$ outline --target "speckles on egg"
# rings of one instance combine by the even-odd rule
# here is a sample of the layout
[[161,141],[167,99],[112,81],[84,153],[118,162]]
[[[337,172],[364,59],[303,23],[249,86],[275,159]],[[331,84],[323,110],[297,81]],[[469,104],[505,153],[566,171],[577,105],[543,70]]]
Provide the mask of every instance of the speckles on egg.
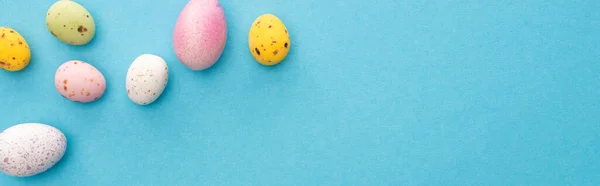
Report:
[[168,67],[165,61],[161,57],[151,54],[142,54],[133,61],[128,70],[126,77],[126,87],[128,96],[131,101],[139,105],[147,105],[153,103],[163,92],[168,82]]
[[273,14],[263,14],[255,20],[250,29],[248,36],[248,43],[251,53],[256,61],[267,66],[276,65],[285,59],[290,49],[290,38],[287,29],[281,20]]
[[73,45],[84,45],[91,41],[95,34],[95,23],[93,18],[89,12],[81,5],[76,2],[69,0],[59,0],[50,7],[47,13],[46,20],[46,25],[50,33],[60,41]]
[[55,86],[60,95],[70,100],[77,102],[91,102],[99,99],[104,94],[106,87],[106,81],[102,73],[89,63],[77,60],[72,60],[64,63],[58,68],[55,74]]
[[29,64],[31,57],[31,52],[29,48],[28,44],[22,36],[18,32],[11,28],[7,27],[0,27],[0,68],[9,71],[19,71],[25,68]]
[[59,130],[49,125],[37,123],[23,123],[11,127],[0,133],[0,171],[11,176],[21,177],[32,176],[43,172],[54,166],[58,162],[62,159],[67,147],[67,140],[64,134]]

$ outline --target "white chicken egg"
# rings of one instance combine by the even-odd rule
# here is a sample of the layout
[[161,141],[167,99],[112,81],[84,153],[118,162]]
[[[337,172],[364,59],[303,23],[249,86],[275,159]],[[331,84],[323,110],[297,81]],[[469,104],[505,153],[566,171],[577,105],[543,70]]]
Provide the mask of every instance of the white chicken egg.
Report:
[[130,100],[139,105],[147,105],[157,100],[163,92],[168,82],[168,67],[164,59],[156,55],[150,54],[142,54],[133,61],[128,70],[126,78],[126,87],[128,96]]

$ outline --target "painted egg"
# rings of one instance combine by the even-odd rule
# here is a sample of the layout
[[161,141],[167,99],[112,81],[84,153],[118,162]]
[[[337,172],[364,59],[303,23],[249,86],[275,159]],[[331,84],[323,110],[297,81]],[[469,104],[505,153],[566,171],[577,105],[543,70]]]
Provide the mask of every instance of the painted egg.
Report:
[[25,68],[29,64],[31,57],[31,53],[28,44],[22,36],[18,32],[11,28],[7,27],[0,27],[0,68],[9,71],[19,71]]
[[46,16],[46,25],[50,33],[55,37],[62,42],[73,45],[84,45],[91,41],[95,34],[95,23],[93,18],[86,8],[74,1],[70,0],[59,0],[52,5],[49,9]]
[[136,58],[129,67],[126,77],[126,86],[128,97],[135,103],[141,105],[147,105],[155,101],[163,93],[168,81],[168,67],[165,61],[161,57],[151,54],[143,54]]
[[261,64],[267,66],[276,65],[285,59],[291,47],[291,42],[287,28],[279,18],[272,14],[263,14],[255,20],[250,29],[248,37],[248,43],[250,51],[256,61]]
[[0,171],[11,176],[22,177],[32,176],[44,172],[54,166],[62,158],[65,153],[67,145],[67,141],[65,135],[59,130],[49,125],[37,123],[23,123],[5,129],[0,135]]
[[220,57],[224,49],[226,42],[227,28],[225,15],[220,3],[216,0],[190,0],[183,9],[178,18],[175,26],[173,38],[174,49],[177,56],[180,61],[189,68],[193,70],[203,70],[212,66]]
[[63,97],[76,102],[91,102],[97,100],[104,94],[106,87],[106,81],[102,73],[92,65],[78,60],[72,60],[64,63],[58,68],[55,74],[55,86],[57,90]]

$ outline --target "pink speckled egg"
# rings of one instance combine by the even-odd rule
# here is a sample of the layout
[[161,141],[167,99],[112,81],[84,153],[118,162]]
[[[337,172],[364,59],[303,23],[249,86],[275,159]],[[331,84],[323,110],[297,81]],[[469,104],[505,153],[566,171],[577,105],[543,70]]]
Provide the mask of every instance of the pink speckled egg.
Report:
[[23,123],[8,128],[0,133],[0,171],[10,176],[23,177],[36,175],[49,169],[62,159],[67,147],[67,140],[64,134],[59,130],[49,125],[38,123]]
[[63,97],[76,102],[91,102],[97,100],[104,94],[106,87],[106,82],[102,73],[93,66],[82,61],[76,60],[72,60],[64,63],[57,69],[55,76],[55,86],[57,90]]
[[227,29],[226,20],[223,9],[217,0],[190,0],[183,9],[178,18],[175,26],[173,38],[174,49],[177,56],[182,63],[192,70],[203,70],[212,66],[220,57],[224,49],[226,41]]

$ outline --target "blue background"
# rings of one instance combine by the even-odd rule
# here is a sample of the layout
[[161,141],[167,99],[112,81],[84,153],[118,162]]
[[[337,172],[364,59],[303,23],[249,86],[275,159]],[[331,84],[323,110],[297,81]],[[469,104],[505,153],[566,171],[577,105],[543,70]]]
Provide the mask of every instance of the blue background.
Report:
[[[271,185],[600,185],[600,19],[600,1],[570,1],[514,0],[492,1],[399,1],[395,0],[353,1],[222,0],[228,23],[228,41],[222,57],[213,67],[205,71],[190,71],[178,61],[172,48],[172,31],[179,13],[188,1],[182,0],[78,1],[94,15],[98,32],[91,44],[80,47],[66,45],[51,36],[45,25],[45,13],[54,1],[30,1],[0,0],[0,24],[14,28],[24,36],[32,49],[32,63],[20,73],[0,71],[0,128],[7,128],[18,123],[39,122],[53,125],[62,130],[68,138],[68,150],[63,160],[45,173],[30,178],[16,178],[0,175],[0,185]],[[127,97],[125,83],[127,68],[136,57],[144,52],[163,56],[170,68],[170,80],[165,93],[154,104],[144,107],[133,104]],[[274,13],[285,23],[291,35],[292,49],[285,61],[275,67],[265,67],[254,61],[247,47],[247,34],[254,19],[264,13]],[[97,102],[86,104],[72,102],[60,96],[53,86],[54,73],[60,64],[71,59],[87,61],[103,72],[108,82],[106,94]]]

